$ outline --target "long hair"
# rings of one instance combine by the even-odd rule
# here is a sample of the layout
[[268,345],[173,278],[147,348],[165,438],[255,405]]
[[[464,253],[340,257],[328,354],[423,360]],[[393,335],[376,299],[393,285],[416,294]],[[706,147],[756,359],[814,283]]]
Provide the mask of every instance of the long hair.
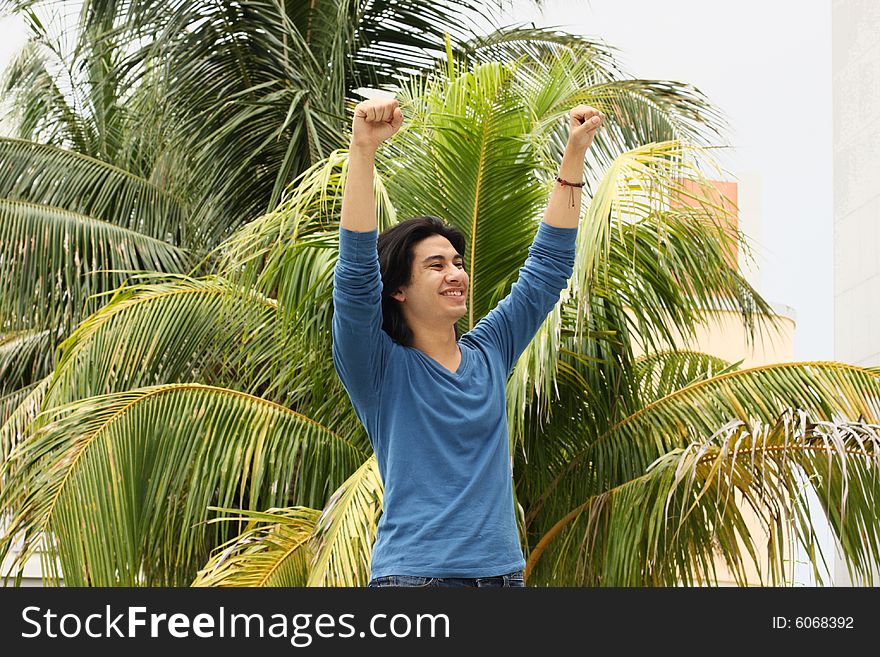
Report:
[[457,252],[463,256],[465,251],[465,237],[457,228],[445,224],[440,218],[433,216],[418,216],[401,222],[379,234],[377,247],[383,288],[382,295],[383,330],[394,340],[403,346],[412,346],[413,334],[404,318],[399,301],[390,296],[411,282],[414,248],[417,243],[432,235],[437,234],[447,238]]

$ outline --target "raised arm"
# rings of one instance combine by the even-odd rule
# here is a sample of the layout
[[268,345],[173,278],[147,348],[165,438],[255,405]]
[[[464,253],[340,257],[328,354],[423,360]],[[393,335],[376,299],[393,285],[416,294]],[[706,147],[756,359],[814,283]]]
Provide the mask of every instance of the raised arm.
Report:
[[[578,105],[569,112],[570,126],[569,136],[560,167],[559,176],[565,183],[558,183],[553,187],[543,220],[547,224],[562,228],[576,228],[578,223],[581,199],[585,154],[592,142],[597,130],[604,120],[604,115],[597,110],[585,105]],[[573,183],[581,186],[571,186],[566,183]]]
[[371,100],[356,106],[353,124],[349,168],[344,191],[341,218],[339,255],[335,269],[333,298],[332,351],[336,369],[359,414],[365,412],[378,393],[391,340],[382,330],[381,278],[377,252],[377,223],[373,190],[373,166],[375,153],[379,145],[398,130],[404,120],[396,101]]
[[584,158],[596,132],[605,117],[597,110],[583,105],[572,109],[570,113],[570,134],[559,171],[559,177],[566,182],[554,185],[541,225],[529,250],[529,255],[508,295],[468,333],[472,340],[492,346],[501,356],[503,365],[509,371],[555,305],[573,270],[576,237],[582,189],[564,183],[581,184],[583,180]]
[[350,144],[348,172],[344,189],[341,213],[341,227],[356,232],[368,232],[377,229],[377,224],[373,184],[375,153],[381,143],[396,133],[403,123],[403,116],[397,100],[387,100],[373,99],[358,104],[355,109],[352,127],[352,136]]

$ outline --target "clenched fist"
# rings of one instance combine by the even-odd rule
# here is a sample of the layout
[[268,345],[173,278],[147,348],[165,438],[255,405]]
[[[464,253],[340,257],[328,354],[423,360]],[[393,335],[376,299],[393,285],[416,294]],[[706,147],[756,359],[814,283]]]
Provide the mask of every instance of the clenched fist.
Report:
[[361,148],[375,151],[379,145],[397,132],[403,123],[403,115],[396,99],[372,99],[361,102],[355,107],[352,127],[351,148]]
[[578,150],[586,151],[591,144],[598,128],[604,121],[604,115],[597,109],[584,105],[578,105],[569,111],[570,129],[568,142],[570,146]]

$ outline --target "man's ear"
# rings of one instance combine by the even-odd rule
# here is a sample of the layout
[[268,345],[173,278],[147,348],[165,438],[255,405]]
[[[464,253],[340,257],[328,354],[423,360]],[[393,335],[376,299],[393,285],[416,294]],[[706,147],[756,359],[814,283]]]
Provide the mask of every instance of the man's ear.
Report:
[[405,301],[405,294],[400,290],[398,290],[390,296],[399,302],[401,302]]

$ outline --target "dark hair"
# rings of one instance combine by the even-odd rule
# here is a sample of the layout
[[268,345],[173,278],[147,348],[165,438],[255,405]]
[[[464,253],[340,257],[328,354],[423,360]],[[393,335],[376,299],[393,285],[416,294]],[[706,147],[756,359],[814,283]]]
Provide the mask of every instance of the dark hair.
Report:
[[383,287],[382,296],[383,329],[395,341],[405,346],[412,346],[413,334],[405,320],[399,302],[390,296],[411,282],[414,247],[417,243],[435,234],[443,236],[449,241],[459,254],[464,255],[465,247],[465,236],[455,227],[445,224],[440,218],[433,216],[418,216],[401,222],[379,234],[377,248]]

